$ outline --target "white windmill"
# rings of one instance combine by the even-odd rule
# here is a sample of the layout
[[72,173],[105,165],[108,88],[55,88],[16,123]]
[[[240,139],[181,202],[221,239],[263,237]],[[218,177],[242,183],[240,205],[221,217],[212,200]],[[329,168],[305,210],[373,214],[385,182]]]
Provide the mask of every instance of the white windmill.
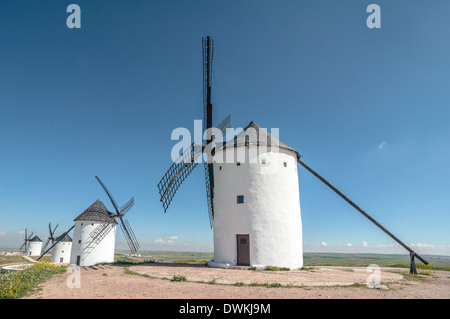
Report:
[[131,209],[134,204],[134,197],[119,209],[110,192],[96,175],[96,178],[107,194],[111,201],[116,213],[111,213],[99,199],[95,202],[75,219],[74,231],[72,245],[70,264],[75,264],[79,266],[88,266],[100,263],[108,263],[114,261],[116,226],[117,226],[116,217],[120,220],[120,226],[131,251],[134,252],[139,249],[139,245],[133,232],[127,220],[122,217]]
[[51,257],[51,261],[52,263],[63,264],[69,264],[70,262],[71,253],[72,245],[72,238],[66,233],[56,238],[56,245],[52,248]]
[[[227,142],[220,141],[217,133],[230,125],[229,116],[213,129],[212,122],[212,104],[211,100],[213,43],[213,39],[209,36],[202,39],[203,53],[203,127],[206,132],[202,145],[193,144],[174,162],[158,184],[160,199],[166,212],[178,188],[197,165],[197,158],[202,155],[208,158],[204,164],[210,224],[214,231],[214,260],[210,266],[225,267],[236,265],[249,265],[257,267],[272,266],[279,266],[291,268],[298,268],[303,266],[302,237],[302,227],[300,211],[297,164],[301,165],[402,246],[410,252],[411,260],[411,272],[415,272],[414,257],[427,264],[425,260],[377,222],[358,206],[302,161],[299,153],[272,136],[264,129],[252,122],[239,134]],[[229,158],[234,159],[230,164]]]
[[40,256],[43,242],[42,241],[38,236],[34,236],[34,237],[28,240],[28,246],[26,254],[29,256]]

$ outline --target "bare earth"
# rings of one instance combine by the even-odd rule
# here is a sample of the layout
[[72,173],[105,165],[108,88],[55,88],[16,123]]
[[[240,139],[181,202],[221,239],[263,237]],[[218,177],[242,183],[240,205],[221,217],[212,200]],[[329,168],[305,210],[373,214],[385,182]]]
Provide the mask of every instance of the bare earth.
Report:
[[[245,269],[221,269],[195,264],[154,263],[150,264],[127,266],[108,265],[89,267],[82,267],[80,274],[80,288],[67,288],[68,277],[73,278],[72,273],[57,275],[41,285],[39,290],[26,298],[31,299],[230,299],[338,299],[414,299],[419,298],[450,299],[450,272],[442,271],[433,271],[428,275],[410,276],[407,269],[381,268],[381,283],[384,289],[368,288],[366,283],[369,275],[366,268],[354,267],[329,267],[315,266],[307,270],[285,271],[254,271]],[[175,276],[183,276],[188,281],[178,282],[170,280]],[[278,287],[255,286],[255,284],[266,284],[274,283]],[[238,286],[234,283],[244,283]]]

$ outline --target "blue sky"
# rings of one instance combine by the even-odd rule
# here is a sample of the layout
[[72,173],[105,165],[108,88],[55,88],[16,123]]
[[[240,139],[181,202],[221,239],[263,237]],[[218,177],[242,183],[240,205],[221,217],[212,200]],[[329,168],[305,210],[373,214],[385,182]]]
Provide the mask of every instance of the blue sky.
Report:
[[[449,218],[450,196],[450,107],[450,46],[448,17],[449,1],[192,1],[55,1],[0,1],[0,247],[19,247],[24,227],[45,239],[48,222],[59,223],[61,231],[70,227],[74,218],[99,198],[112,210],[110,203],[94,176],[98,175],[109,188],[120,205],[135,196],[135,206],[127,216],[143,249],[212,251],[212,231],[209,226],[203,172],[200,167],[185,181],[167,213],[163,213],[156,185],[171,163],[170,152],[175,142],[170,139],[172,130],[178,127],[193,128],[194,120],[202,117],[201,37],[208,34],[215,38],[213,89],[214,120],[219,121],[231,112],[233,127],[243,127],[253,120],[263,127],[280,129],[280,139],[303,154],[303,160],[332,183],[407,244],[412,244],[420,254],[450,254]],[[305,251],[384,252],[403,252],[392,240],[306,171],[298,167]],[[68,29],[66,8],[71,2],[81,6],[81,29]],[[372,2],[381,6],[381,29],[368,29],[366,8]],[[126,247],[120,234],[117,248]]]

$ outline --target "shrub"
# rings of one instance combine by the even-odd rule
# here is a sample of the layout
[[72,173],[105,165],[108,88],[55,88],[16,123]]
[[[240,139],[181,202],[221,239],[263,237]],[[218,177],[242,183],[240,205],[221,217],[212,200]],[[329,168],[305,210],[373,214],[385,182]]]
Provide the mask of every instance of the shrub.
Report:
[[40,262],[22,271],[12,272],[0,275],[0,299],[15,299],[23,297],[33,290],[41,283],[49,279],[52,275],[65,272],[67,268],[47,262]]
[[270,271],[290,271],[290,268],[285,267],[271,266],[266,266],[265,270]]
[[187,281],[186,277],[182,276],[174,276],[171,281],[178,282],[182,282]]

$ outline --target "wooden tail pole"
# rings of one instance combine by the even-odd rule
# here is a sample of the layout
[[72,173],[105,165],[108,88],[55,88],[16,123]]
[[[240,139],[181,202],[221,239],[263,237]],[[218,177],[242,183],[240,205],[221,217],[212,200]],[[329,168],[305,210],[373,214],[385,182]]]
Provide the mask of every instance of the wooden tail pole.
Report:
[[378,227],[403,247],[410,252],[411,260],[411,272],[414,268],[415,270],[414,257],[416,257],[420,260],[427,266],[428,262],[420,256],[413,250],[399,239],[390,232],[363,210],[347,197],[337,189],[321,176],[313,170],[302,161],[298,158],[298,163],[320,180],[346,201],[363,215],[367,218]]

